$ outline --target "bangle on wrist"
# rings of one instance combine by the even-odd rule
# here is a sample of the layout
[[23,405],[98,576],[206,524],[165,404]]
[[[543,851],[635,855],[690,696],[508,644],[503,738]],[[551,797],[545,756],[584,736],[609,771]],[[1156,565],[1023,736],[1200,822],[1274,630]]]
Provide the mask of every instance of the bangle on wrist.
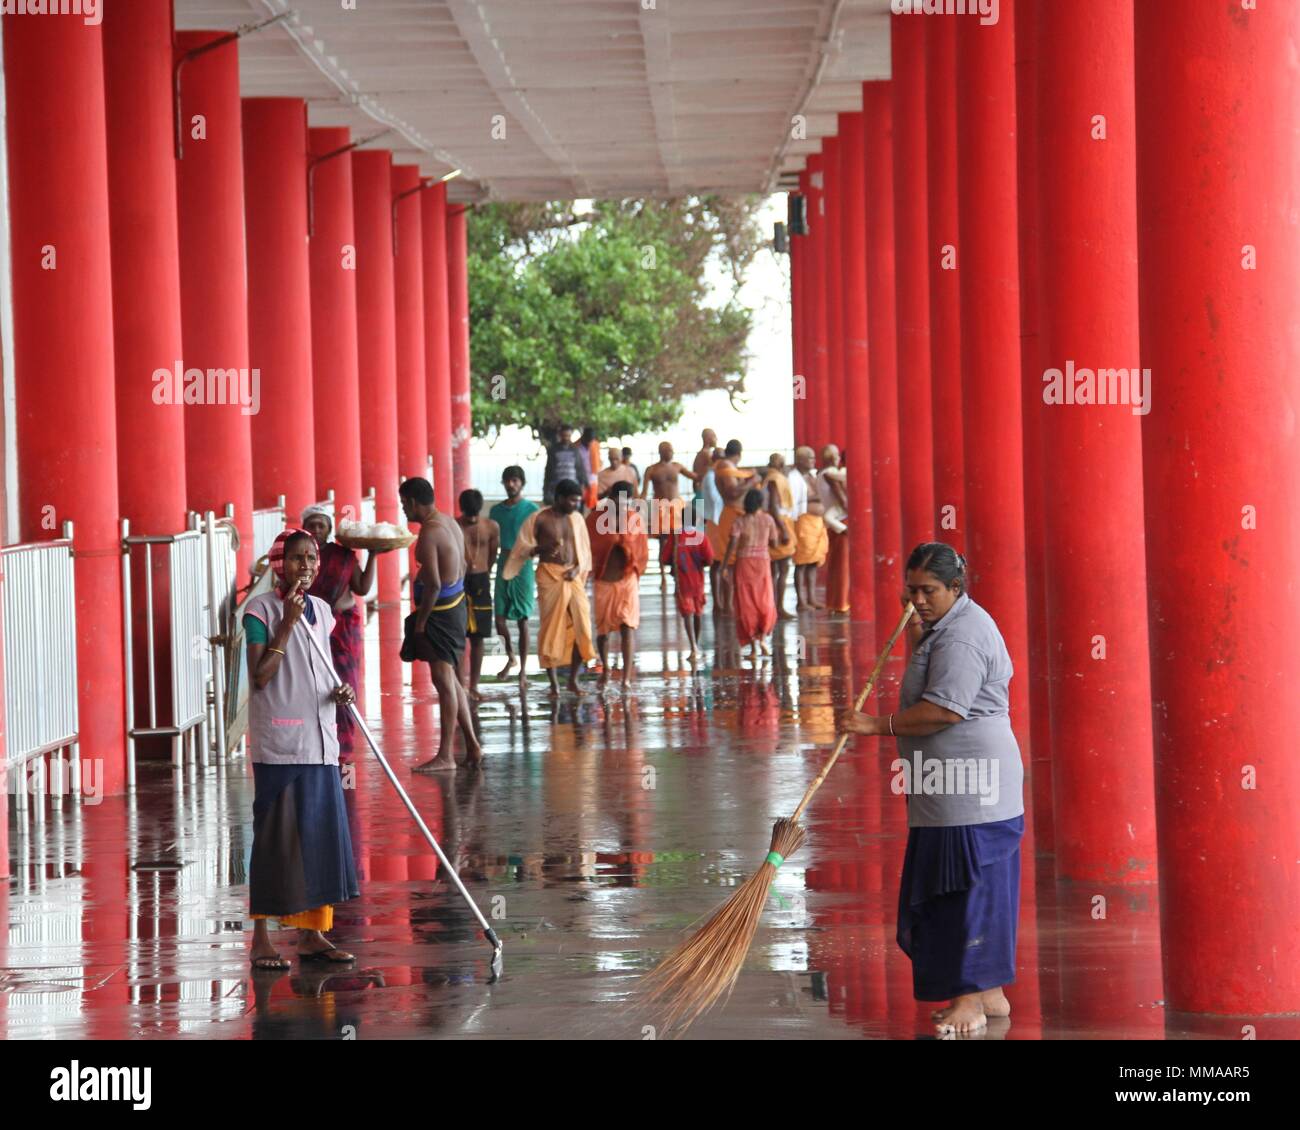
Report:
[[286,655],[285,654],[284,650],[270,645],[268,645],[266,650],[270,652],[274,652],[282,656]]
[[894,730],[893,719],[894,715],[892,713],[888,715],[888,720],[889,730],[890,736],[896,736]]

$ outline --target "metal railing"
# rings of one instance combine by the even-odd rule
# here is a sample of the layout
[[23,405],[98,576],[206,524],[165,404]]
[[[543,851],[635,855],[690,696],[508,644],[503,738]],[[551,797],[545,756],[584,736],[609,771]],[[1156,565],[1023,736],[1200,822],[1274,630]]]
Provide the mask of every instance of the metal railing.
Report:
[[[74,795],[80,778],[78,739],[79,735],[73,523],[65,522],[62,539],[0,548],[6,582],[3,588],[3,638],[7,731],[6,763],[10,771],[47,753],[68,748]],[[23,786],[15,790],[18,808],[26,808],[28,789]],[[15,774],[22,781],[26,773]],[[44,773],[43,761],[37,772]]]
[[275,539],[286,526],[285,503],[285,495],[279,495],[277,506],[253,510],[253,541],[252,554],[254,562],[260,560],[269,550]]
[[[212,682],[212,663],[209,636],[211,593],[208,582],[208,534],[196,527],[175,535],[132,536],[128,519],[121,520],[123,550],[122,569],[126,690],[127,784],[134,787],[136,779],[136,740],[145,737],[170,737],[173,766],[182,768],[187,749],[202,767],[208,765],[208,711]],[[147,725],[137,725],[136,713],[133,564],[138,557],[143,565]],[[166,550],[168,673],[170,692],[170,717],[160,723],[160,635],[155,600],[155,548]]]

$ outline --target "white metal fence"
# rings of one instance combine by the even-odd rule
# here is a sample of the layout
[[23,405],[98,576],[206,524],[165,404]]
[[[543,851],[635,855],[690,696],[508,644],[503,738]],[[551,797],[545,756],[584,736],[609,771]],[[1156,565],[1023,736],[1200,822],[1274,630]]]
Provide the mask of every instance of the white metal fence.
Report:
[[254,561],[260,560],[269,550],[275,539],[286,527],[285,503],[285,495],[279,495],[277,507],[258,509],[253,511],[253,548],[252,553]]
[[[78,700],[75,595],[72,522],[65,522],[62,539],[4,547],[0,551],[5,577],[3,604],[4,691],[7,720],[6,760],[12,768],[50,751],[71,747],[73,779],[77,780]],[[22,805],[26,789],[17,791]]]
[[[121,520],[123,551],[122,565],[126,691],[127,781],[129,787],[136,781],[136,740],[145,737],[171,738],[173,765],[181,767],[188,749],[202,766],[208,764],[208,727],[213,663],[209,635],[211,593],[208,582],[208,535],[196,527],[176,535],[131,536],[128,520]],[[133,572],[143,570],[145,699],[144,718],[136,718],[135,619]],[[165,609],[155,608],[155,571],[160,560],[165,560],[167,599]],[[170,707],[164,719],[159,691],[165,678],[170,690]],[[161,626],[158,619],[165,611],[167,619]],[[165,661],[167,670],[160,673],[158,667]],[[164,637],[167,641],[165,652],[159,643]]]

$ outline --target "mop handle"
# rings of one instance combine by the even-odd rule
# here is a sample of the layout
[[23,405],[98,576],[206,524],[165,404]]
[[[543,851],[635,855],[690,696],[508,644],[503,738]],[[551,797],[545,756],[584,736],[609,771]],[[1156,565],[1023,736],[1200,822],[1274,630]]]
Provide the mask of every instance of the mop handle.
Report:
[[[861,711],[873,689],[888,657],[893,647],[915,611],[913,603],[908,601],[897,625],[880,654],[868,680],[857,700],[855,706],[856,711]],[[831,755],[816,778],[811,783],[791,818],[792,822],[797,822],[814,795],[824,781],[845,747],[850,735],[845,733],[839,736]]]
[[[489,939],[494,945],[498,945],[497,936],[482,913],[394,773],[379,747],[354,701],[348,705],[351,714],[385,773],[426,840],[433,849],[446,871],[473,912]],[[345,685],[338,675],[331,659],[308,627],[306,635],[316,651],[340,686]]]

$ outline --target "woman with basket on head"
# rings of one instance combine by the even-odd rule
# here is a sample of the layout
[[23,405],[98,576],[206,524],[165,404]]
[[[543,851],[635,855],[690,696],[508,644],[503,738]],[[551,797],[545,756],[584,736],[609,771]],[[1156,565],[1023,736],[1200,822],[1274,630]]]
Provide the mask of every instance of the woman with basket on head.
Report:
[[249,731],[254,782],[253,841],[249,870],[250,909],[255,923],[251,957],[255,970],[284,970],[290,964],[278,955],[268,933],[269,918],[299,929],[297,949],[301,961],[353,962],[353,955],[337,950],[324,936],[333,926],[333,904],[357,897],[359,892],[339,771],[336,705],[354,701],[352,688],[341,684],[308,637],[313,634],[323,651],[334,627],[334,616],[325,601],[307,594],[319,566],[316,538],[305,530],[289,528],[276,537],[268,556],[276,583],[273,591],[250,599],[244,617],[250,685]]
[[911,600],[917,612],[908,627],[912,654],[901,685],[898,711],[882,717],[848,711],[840,721],[843,732],[898,738],[893,787],[907,796],[909,830],[900,885],[897,940],[913,964],[914,997],[919,1000],[952,1002],[932,1014],[940,1034],[967,1035],[987,1027],[987,1017],[1008,1017],[1011,1008],[1003,990],[1015,978],[1021,843],[1024,828],[1023,765],[1009,717],[1010,656],[994,619],[966,594],[966,559],[945,543],[917,545],[907,561],[905,601]]
[[[382,549],[369,551],[364,569],[360,567],[355,551],[331,540],[333,521],[328,509],[313,504],[302,511],[302,527],[315,537],[318,547],[318,571],[308,594],[320,598],[329,606],[335,617],[335,626],[330,635],[330,652],[339,677],[358,695],[364,644],[364,604],[361,600],[373,585],[377,555]],[[340,763],[347,764],[353,760],[355,724],[346,705],[338,705],[337,718]]]

